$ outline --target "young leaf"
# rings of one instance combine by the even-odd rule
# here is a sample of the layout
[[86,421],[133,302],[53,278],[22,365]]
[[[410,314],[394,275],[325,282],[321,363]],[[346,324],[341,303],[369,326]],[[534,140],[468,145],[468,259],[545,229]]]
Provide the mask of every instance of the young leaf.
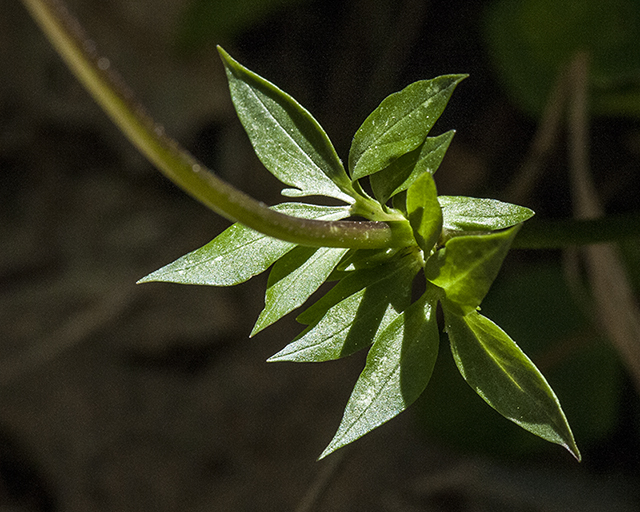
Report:
[[287,253],[274,264],[269,276],[265,300],[265,307],[261,313],[252,331],[251,336],[256,334],[282,317],[303,304],[325,281],[349,249],[343,248],[315,248],[298,246]]
[[408,188],[406,201],[407,215],[413,230],[415,239],[420,247],[423,251],[425,259],[429,257],[431,251],[440,237],[443,222],[442,213],[438,200],[436,186],[433,178],[430,173],[424,173]]
[[417,148],[424,142],[429,132],[441,114],[457,84],[468,75],[446,75],[430,80],[425,80],[412,83],[404,89],[387,97],[367,118],[355,134],[349,156],[349,168],[353,181],[382,170],[399,157]]
[[[138,283],[143,283],[155,281],[216,286],[232,286],[243,282],[267,269],[273,263],[295,247],[293,243],[281,241],[264,235],[236,222],[209,243],[141,279]],[[323,220],[339,220],[349,216],[348,208],[311,205],[299,203],[283,203],[272,208],[277,211],[301,218]]]
[[543,376],[536,367],[509,336],[489,319],[476,312],[471,313],[463,317],[445,308],[445,319],[453,355],[460,372],[469,385],[492,407],[503,416],[536,435],[546,440],[563,446],[580,461],[580,455],[567,420],[555,394]]
[[409,306],[411,297],[411,284],[419,268],[415,255],[410,255],[373,268],[353,271],[335,286],[325,295],[298,317],[299,322],[312,324],[291,343],[268,360],[271,361],[318,362],[332,360],[347,356],[371,344],[377,332],[385,327],[402,311]]
[[456,131],[452,130],[436,137],[428,137],[423,144],[416,149],[398,158],[384,169],[370,176],[370,182],[375,198],[384,205],[388,199],[409,188],[418,177],[427,172],[433,175],[437,170],[444,157],[454,135]]
[[402,412],[417,399],[424,390],[431,376],[438,353],[439,337],[436,316],[436,299],[427,293],[417,302],[413,304],[384,329],[376,338],[367,358],[366,365],[355,386],[348,402],[339,428],[333,439],[321,455],[320,459],[354,441]]
[[219,52],[226,69],[231,95],[237,114],[247,133],[257,155],[266,168],[283,183],[296,188],[283,190],[283,195],[292,196],[324,195],[352,203],[355,193],[338,156],[326,133],[309,112],[300,105],[290,96],[271,83],[244,67],[219,48]]
[[444,221],[444,229],[451,231],[489,231],[507,228],[527,220],[533,216],[534,212],[528,208],[509,203],[505,203],[497,200],[459,196],[439,196],[438,199],[442,208]]
[[463,314],[475,311],[485,296],[498,273],[503,260],[507,253],[512,241],[521,226],[517,225],[507,230],[485,235],[475,235],[455,237],[447,241],[444,248],[435,253],[427,262],[425,266],[425,276],[429,281],[445,290],[445,297],[442,304],[447,304],[449,308]]

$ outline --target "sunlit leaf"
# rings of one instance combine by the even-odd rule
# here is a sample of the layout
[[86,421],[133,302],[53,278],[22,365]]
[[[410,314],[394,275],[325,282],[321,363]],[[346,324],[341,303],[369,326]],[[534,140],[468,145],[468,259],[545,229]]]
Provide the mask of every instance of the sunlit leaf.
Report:
[[322,195],[340,199],[352,204],[354,191],[340,160],[326,133],[310,113],[287,94],[274,85],[235,61],[224,50],[218,48],[226,69],[232,99],[239,118],[247,133],[257,155],[266,168],[283,183],[296,188],[283,190],[283,195],[294,196]]
[[[139,283],[158,281],[175,283],[220,286],[232,286],[243,282],[267,269],[273,263],[295,247],[295,244],[271,238],[240,224],[235,223],[209,243],[141,279]],[[276,211],[301,218],[323,220],[339,220],[350,215],[346,207],[331,207],[293,203],[284,203],[273,207]]]
[[455,309],[462,314],[469,313],[477,308],[488,291],[498,272],[512,242],[520,226],[515,226],[510,229],[485,235],[461,236],[448,240],[444,248],[435,253],[427,262],[425,269],[425,275],[429,281],[445,290],[446,297],[442,301],[449,305],[450,309]]
[[311,325],[295,340],[268,360],[275,361],[320,362],[344,357],[370,345],[378,331],[385,328],[392,320],[410,304],[411,294],[411,284],[419,268],[414,254],[375,267],[353,271],[326,294],[298,317],[299,322]]
[[329,248],[325,247],[317,248],[298,246],[287,253],[274,264],[269,276],[265,300],[265,307],[261,313],[252,331],[251,337],[303,304],[325,281],[349,249],[343,248]]
[[536,367],[509,336],[490,320],[475,311],[463,317],[445,308],[445,319],[453,355],[460,372],[469,385],[492,407],[506,418],[547,441],[564,446],[580,461],[580,454],[565,416],[555,394],[543,376]]
[[372,189],[377,200],[381,203],[386,203],[388,199],[403,191],[408,189],[417,178],[426,172],[434,174],[442,161],[456,131],[451,130],[437,137],[428,137],[423,144],[416,149],[401,156],[384,169],[370,176]]
[[424,80],[412,83],[404,89],[387,97],[367,118],[355,134],[349,156],[349,167],[352,179],[356,180],[384,169],[396,159],[405,154],[418,148],[425,140],[429,132],[443,111],[455,87],[467,75],[446,75],[430,80]]
[[434,180],[430,173],[425,173],[416,180],[407,191],[407,197],[406,201],[407,215],[413,230],[414,236],[427,258],[440,236],[443,222],[442,213],[437,196],[437,192]]
[[461,196],[439,196],[438,199],[442,208],[444,223],[444,229],[452,231],[489,231],[507,228],[527,220],[533,216],[534,212],[528,208],[509,203],[505,203],[494,199],[477,198]]
[[345,410],[341,423],[333,439],[319,458],[324,457],[336,450],[354,441],[402,412],[417,399],[424,390],[431,376],[438,352],[439,338],[436,316],[436,300],[432,294],[425,294],[420,300],[409,307],[383,330],[376,338],[367,358],[366,365],[355,386]]

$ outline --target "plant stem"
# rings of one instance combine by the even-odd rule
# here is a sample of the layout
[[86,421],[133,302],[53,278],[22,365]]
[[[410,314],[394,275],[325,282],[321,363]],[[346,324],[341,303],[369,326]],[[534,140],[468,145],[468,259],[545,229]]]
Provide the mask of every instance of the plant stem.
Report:
[[69,12],[62,0],[21,0],[68,66],[96,101],[134,145],[160,170],[177,185],[215,212],[233,221],[237,221],[268,236],[303,245],[360,248],[400,247],[415,244],[408,222],[383,223],[379,222],[321,221],[301,219],[276,212],[217,177],[174,140],[166,136],[162,127],[156,124],[140,105],[134,102],[133,94],[111,67],[108,60],[97,56],[92,42],[87,38],[78,22]]

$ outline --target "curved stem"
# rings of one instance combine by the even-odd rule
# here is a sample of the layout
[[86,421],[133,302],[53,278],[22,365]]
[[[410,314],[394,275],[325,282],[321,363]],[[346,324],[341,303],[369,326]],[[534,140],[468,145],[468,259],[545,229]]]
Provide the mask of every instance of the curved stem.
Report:
[[237,221],[266,235],[303,245],[360,248],[377,248],[406,246],[415,243],[407,222],[384,223],[379,222],[319,221],[301,219],[276,212],[217,177],[174,140],[166,136],[161,126],[155,124],[142,107],[134,102],[132,93],[111,67],[108,60],[99,58],[91,41],[86,36],[80,26],[61,0],[21,0],[72,71],[96,101],[134,145],[159,169],[177,185],[215,212],[233,221]]

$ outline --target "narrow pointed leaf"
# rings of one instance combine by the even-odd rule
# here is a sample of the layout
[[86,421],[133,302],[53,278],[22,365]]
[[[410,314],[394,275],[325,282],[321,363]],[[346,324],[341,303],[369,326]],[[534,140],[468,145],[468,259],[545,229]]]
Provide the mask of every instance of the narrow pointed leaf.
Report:
[[445,318],[452,351],[456,364],[465,380],[489,405],[506,418],[543,439],[563,446],[580,461],[580,454],[565,415],[555,394],[541,373],[510,337],[492,321],[476,312],[461,317],[445,308]]
[[427,300],[425,295],[422,299],[410,306],[378,335],[367,357],[366,365],[355,386],[345,410],[341,423],[333,439],[321,455],[320,459],[354,441],[402,412],[417,399],[424,390],[432,374],[438,351],[439,335],[435,311],[437,300]]
[[446,296],[443,300],[452,310],[456,310],[461,314],[465,314],[475,310],[479,306],[497,275],[512,242],[520,226],[519,225],[506,230],[485,235],[460,236],[448,240],[444,248],[435,253],[427,262],[425,268],[426,278],[432,283],[444,289]]
[[456,196],[439,196],[438,199],[442,208],[444,220],[444,229],[452,231],[489,231],[507,228],[525,221],[533,216],[534,212],[528,208],[513,204],[491,199]]
[[265,299],[265,307],[261,313],[252,331],[251,337],[303,304],[326,280],[348,250],[344,248],[315,248],[298,246],[290,251],[277,261],[270,272]]
[[260,160],[268,170],[282,182],[294,188],[283,191],[283,195],[294,196],[322,195],[340,199],[348,203],[353,203],[353,189],[342,164],[326,133],[310,113],[287,94],[268,81],[244,67],[219,48],[219,52],[226,69],[232,99],[238,115]]
[[416,149],[398,158],[384,169],[370,176],[372,189],[377,200],[383,204],[398,193],[408,189],[418,177],[427,172],[433,175],[440,165],[453,138],[455,131],[452,130],[436,137],[428,137],[423,144]]
[[441,208],[438,201],[436,188],[434,180],[431,174],[425,173],[416,180],[407,191],[407,197],[406,201],[407,215],[413,230],[415,238],[423,252],[426,258],[430,255],[431,251],[441,235],[443,221]]
[[411,294],[411,284],[419,268],[414,256],[410,256],[371,268],[353,271],[313,305],[298,317],[299,322],[311,324],[298,338],[268,360],[272,362],[279,361],[316,362],[332,360],[347,356],[371,344],[377,332],[385,327],[410,304]]
[[[232,286],[245,281],[253,276],[263,272],[277,260],[294,248],[295,244],[268,237],[241,224],[235,223],[209,243],[141,279],[139,283],[158,281],[176,283],[221,286]],[[294,216],[308,219],[329,220],[339,220],[350,215],[346,207],[329,207],[296,203],[283,203],[272,208],[277,211]]]
[[382,170],[399,157],[419,147],[425,140],[429,132],[443,111],[455,87],[467,75],[447,75],[430,80],[425,80],[412,83],[404,89],[387,97],[367,118],[355,134],[349,156],[349,167],[353,181]]

